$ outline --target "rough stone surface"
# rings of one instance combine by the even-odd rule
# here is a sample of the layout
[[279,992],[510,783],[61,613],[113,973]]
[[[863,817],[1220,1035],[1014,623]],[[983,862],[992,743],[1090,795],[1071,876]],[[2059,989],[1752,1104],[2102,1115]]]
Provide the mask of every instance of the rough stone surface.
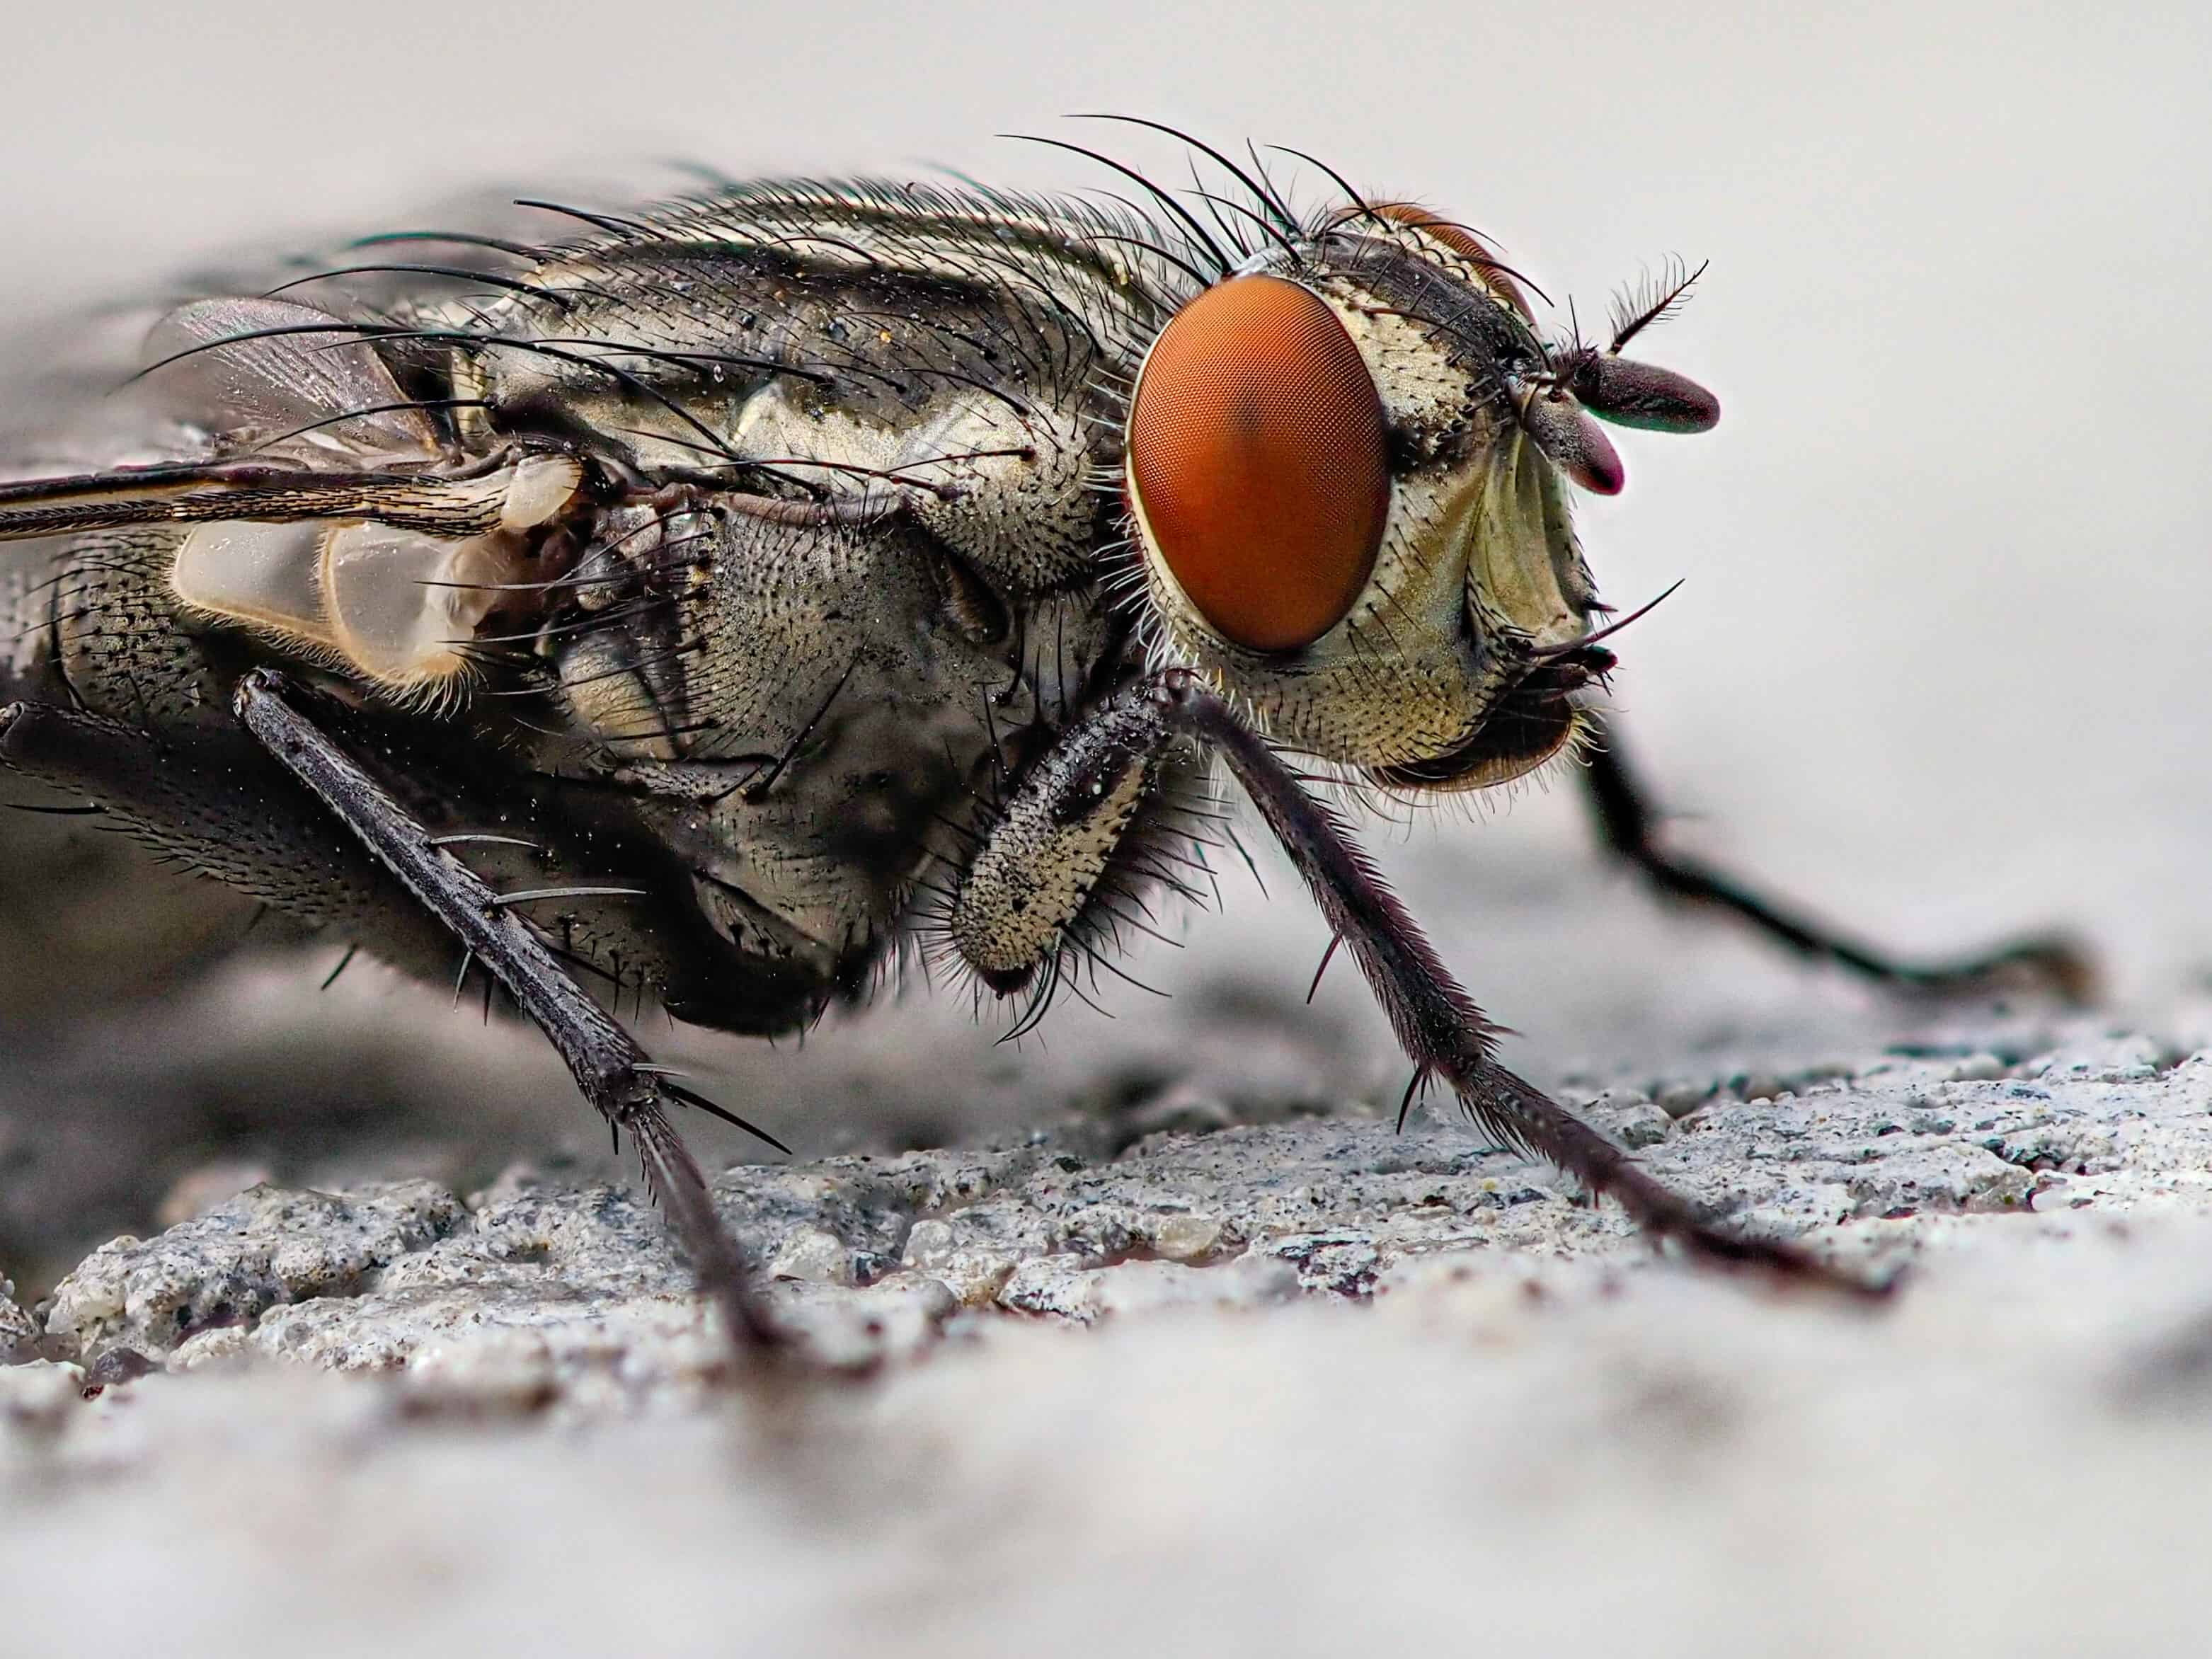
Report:
[[[824,1378],[766,1400],[743,1395],[657,1214],[629,1189],[514,1170],[472,1195],[421,1179],[325,1193],[258,1185],[157,1236],[97,1249],[40,1305],[45,1330],[0,1295],[18,1364],[0,1366],[0,1557],[23,1582],[125,1586],[128,1595],[21,1598],[5,1634],[27,1651],[126,1640],[125,1604],[161,1606],[164,1651],[252,1653],[383,1651],[431,1640],[559,1652],[992,1651],[1018,1628],[1077,1654],[1208,1649],[1257,1654],[1552,1646],[1569,1606],[1580,1638],[1656,1654],[2201,1652],[2200,1563],[2212,1539],[2201,1495],[2212,1472],[2212,1054],[2078,1022],[2039,1045],[1993,1028],[1914,1053],[1611,1088],[1590,1111],[1657,1173],[1749,1226],[1794,1236],[1871,1273],[1909,1267],[1902,1293],[1878,1311],[1698,1272],[1655,1253],[1567,1179],[1446,1121],[1395,1128],[1370,1109],[1254,1126],[1157,1127],[1133,1139],[1038,1133],[1008,1146],[732,1168],[714,1191]],[[1984,1604],[2021,1581],[2064,1586],[2027,1610]]]
[[453,1229],[465,1213],[456,1199],[428,1182],[416,1181],[337,1195],[257,1187],[147,1242],[126,1237],[99,1249],[55,1290],[48,1333],[88,1361],[111,1350],[129,1348],[153,1358],[163,1358],[207,1330],[249,1327],[282,1304],[354,1297],[407,1253],[421,1250]]
[[10,1364],[33,1358],[40,1334],[38,1322],[15,1303],[15,1285],[5,1279],[0,1277],[0,1365]]
[[[1413,1263],[1471,1254],[1642,1255],[1627,1221],[1547,1165],[1489,1146],[1457,1122],[1394,1126],[1358,1116],[1145,1136],[1117,1157],[1086,1156],[1041,1134],[1014,1146],[735,1168],[715,1182],[720,1212],[773,1280],[787,1316],[825,1361],[859,1369],[920,1352],[963,1309],[1075,1322],[1169,1306],[1257,1308],[1302,1292],[1358,1300]],[[386,1183],[337,1195],[258,1186],[149,1240],[122,1238],[97,1250],[56,1288],[46,1313],[45,1352],[90,1368],[143,1361],[187,1371],[251,1355],[339,1370],[410,1370],[449,1397],[479,1374],[489,1403],[609,1406],[665,1389],[698,1389],[720,1376],[721,1355],[658,1215],[625,1188],[561,1185],[518,1169],[469,1201],[427,1181]],[[2212,1053],[2179,1059],[2146,1038],[2087,1036],[2038,1055],[1893,1056],[1717,1088],[1679,1117],[1638,1090],[1609,1091],[1592,1114],[1662,1177],[1750,1228],[1805,1237],[1881,1271],[1916,1249],[1931,1217],[2212,1210]],[[9,1303],[0,1322],[25,1356],[37,1334]]]

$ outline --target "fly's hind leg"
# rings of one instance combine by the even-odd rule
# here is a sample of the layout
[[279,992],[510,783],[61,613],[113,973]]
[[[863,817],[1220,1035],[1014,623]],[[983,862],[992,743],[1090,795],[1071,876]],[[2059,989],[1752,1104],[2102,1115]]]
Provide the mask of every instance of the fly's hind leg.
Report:
[[652,1188],[665,1207],[704,1292],[722,1310],[732,1340],[750,1355],[780,1347],[781,1333],[755,1292],[744,1252],[715,1213],[703,1175],[672,1125],[667,1108],[675,1103],[702,1107],[762,1134],[671,1081],[621,1025],[585,993],[545,939],[447,850],[290,701],[280,676],[262,669],[242,677],[234,699],[238,717],[270,755],[317,799],[501,985],[558,1050],[583,1094],[619,1133],[627,1133],[638,1150]]
[[1807,956],[1833,961],[1878,982],[1939,996],[2030,987],[2077,1003],[2090,1000],[2096,982],[2094,966],[2081,945],[2061,935],[2025,939],[1979,955],[1932,964],[1906,962],[1866,946],[1754,890],[1708,864],[1668,848],[1659,837],[1660,814],[1648,791],[1621,756],[1618,738],[1610,723],[1592,716],[1594,737],[1581,775],[1601,841],[1609,851],[1632,865],[1661,894],[1730,912],[1780,944]]
[[286,700],[276,676],[258,672],[240,682],[236,713],[245,726],[166,734],[78,707],[33,701],[0,707],[0,767],[72,794],[98,811],[101,821],[166,856],[304,919],[371,940],[379,955],[422,973],[450,972],[455,941],[495,977],[555,1043],[586,1097],[619,1130],[631,1134],[704,1289],[722,1310],[733,1342],[751,1355],[778,1343],[778,1330],[754,1294],[743,1256],[712,1209],[703,1177],[669,1121],[670,1103],[695,1104],[730,1117],[662,1075],[629,1036],[580,988],[549,945]]
[[1020,781],[971,863],[948,916],[951,941],[986,983],[1009,995],[1057,961],[1112,866],[1115,848],[1135,822],[1177,746],[1194,742],[1224,762],[1285,850],[1334,931],[1355,959],[1418,1073],[1446,1083],[1486,1133],[1546,1158],[1619,1202],[1648,1231],[1710,1260],[1865,1293],[1870,1288],[1843,1276],[1791,1244],[1736,1233],[1711,1220],[1574,1115],[1500,1064],[1494,1054],[1498,1030],[1455,980],[1334,811],[1309,794],[1275,752],[1188,670],[1172,669],[1128,689],[1068,729]]

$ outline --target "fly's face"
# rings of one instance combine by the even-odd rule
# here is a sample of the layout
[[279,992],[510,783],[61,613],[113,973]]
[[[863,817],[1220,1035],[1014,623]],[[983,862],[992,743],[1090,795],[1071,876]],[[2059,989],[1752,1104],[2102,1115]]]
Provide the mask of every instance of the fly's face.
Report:
[[1194,665],[1279,739],[1399,785],[1468,789],[1505,781],[1540,764],[1574,735],[1573,693],[1613,663],[1589,637],[1598,604],[1571,525],[1566,487],[1618,491],[1623,471],[1593,414],[1620,422],[1694,432],[1714,424],[1717,403],[1690,381],[1620,356],[1620,346],[1679,298],[1682,285],[1622,322],[1610,349],[1547,343],[1536,334],[1520,285],[1470,231],[1416,208],[1363,205],[1254,259],[1182,307],[1146,356],[1130,404],[1125,482],[1150,597],[1169,656]]

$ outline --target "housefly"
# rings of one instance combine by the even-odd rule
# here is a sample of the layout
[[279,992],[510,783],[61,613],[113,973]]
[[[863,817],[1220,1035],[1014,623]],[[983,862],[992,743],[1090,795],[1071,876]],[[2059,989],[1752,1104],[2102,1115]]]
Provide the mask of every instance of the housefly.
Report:
[[[424,976],[489,975],[550,1038],[592,1104],[634,1145],[699,1274],[738,1338],[763,1349],[777,1334],[671,1119],[679,1106],[741,1121],[657,1066],[610,1011],[626,992],[704,1026],[768,1036],[802,1029],[910,947],[963,973],[1027,1030],[1099,959],[1115,921],[1158,891],[1188,893],[1213,840],[1208,789],[1224,775],[1250,800],[1382,1006],[1414,1069],[1493,1137],[1549,1158],[1692,1254],[1803,1278],[1828,1273],[1804,1252],[1712,1221],[1497,1058],[1498,1035],[1352,839],[1361,805],[1488,789],[1578,754],[1607,838],[1668,890],[1732,908],[1781,940],[1892,981],[1942,987],[2077,972],[2063,946],[2035,943],[1942,970],[1890,963],[1668,852],[1588,698],[1615,668],[1614,635],[1572,526],[1575,495],[1620,490],[1626,468],[1607,428],[1698,434],[1719,419],[1713,394],[1635,351],[1691,287],[1686,270],[1622,303],[1602,339],[1541,327],[1539,291],[1471,227],[1437,210],[1363,193],[1310,158],[1194,149],[1208,181],[1173,191],[1103,154],[1062,143],[1110,170],[1127,199],[1022,195],[963,184],[735,182],[627,214],[534,204],[555,230],[543,243],[431,229],[370,237],[336,267],[271,292],[197,299],[155,326],[136,387],[160,412],[154,456],[0,487],[0,538],[42,543],[0,564],[0,760],[173,860]],[[1301,210],[1272,176],[1295,161],[1328,178],[1327,200]]]

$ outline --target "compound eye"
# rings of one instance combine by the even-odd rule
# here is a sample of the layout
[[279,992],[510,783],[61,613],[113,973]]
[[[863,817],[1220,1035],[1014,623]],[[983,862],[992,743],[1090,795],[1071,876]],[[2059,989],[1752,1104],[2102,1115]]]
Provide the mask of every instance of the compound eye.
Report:
[[1342,620],[1367,584],[1382,539],[1391,491],[1385,416],[1377,391],[1357,347],[1328,306],[1304,288],[1273,276],[1248,276],[1223,282],[1183,307],[1157,339],[1140,372],[1128,422],[1127,473],[1130,495],[1150,544],[1206,621],[1225,639],[1253,651],[1284,652],[1308,646]]

